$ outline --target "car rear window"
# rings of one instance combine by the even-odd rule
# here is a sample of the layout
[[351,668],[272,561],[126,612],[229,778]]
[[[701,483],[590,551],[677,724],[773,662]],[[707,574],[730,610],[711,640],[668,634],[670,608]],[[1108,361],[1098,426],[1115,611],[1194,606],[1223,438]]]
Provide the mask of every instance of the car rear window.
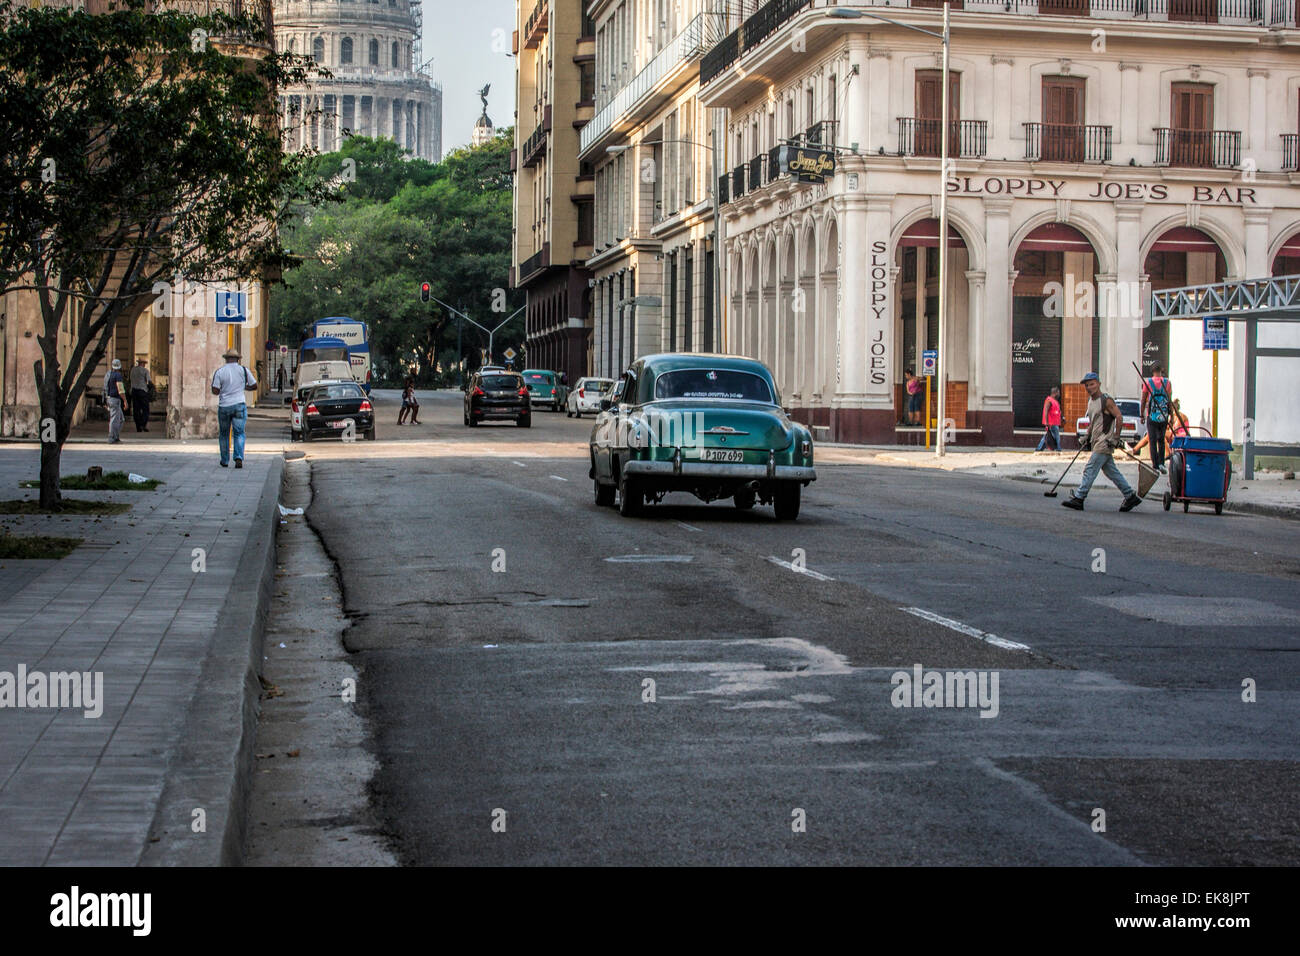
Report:
[[551,376],[541,373],[529,373],[524,376],[529,382],[548,383],[551,381]]
[[517,389],[519,386],[519,381],[516,377],[507,375],[495,375],[491,376],[484,376],[482,379],[482,386],[487,389]]
[[655,399],[676,398],[725,399],[772,403],[772,393],[766,381],[757,375],[747,372],[729,369],[713,369],[702,368],[677,370],[663,373],[656,379],[654,391]]
[[612,380],[604,379],[586,379],[583,383],[582,387],[603,391],[609,388],[612,384]]
[[320,386],[313,389],[310,398],[315,399],[337,399],[360,398],[364,397],[364,391],[357,385],[344,383],[335,385]]
[[1135,418],[1140,417],[1141,411],[1140,401],[1119,401],[1117,404],[1122,414],[1126,417],[1130,417]]

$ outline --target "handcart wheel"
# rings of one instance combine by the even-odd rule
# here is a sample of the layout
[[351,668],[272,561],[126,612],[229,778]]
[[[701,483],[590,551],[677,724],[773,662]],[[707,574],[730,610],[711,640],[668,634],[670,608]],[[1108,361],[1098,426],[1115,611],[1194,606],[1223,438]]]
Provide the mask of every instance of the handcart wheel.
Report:
[[1190,503],[1186,501],[1183,502],[1184,506],[1184,513],[1187,513],[1189,510]]
[[1163,496],[1163,509],[1166,511],[1170,511],[1171,507],[1172,499],[1170,492],[1166,491]]
[[1216,515],[1222,515],[1224,505],[1223,502],[1215,502],[1214,507]]

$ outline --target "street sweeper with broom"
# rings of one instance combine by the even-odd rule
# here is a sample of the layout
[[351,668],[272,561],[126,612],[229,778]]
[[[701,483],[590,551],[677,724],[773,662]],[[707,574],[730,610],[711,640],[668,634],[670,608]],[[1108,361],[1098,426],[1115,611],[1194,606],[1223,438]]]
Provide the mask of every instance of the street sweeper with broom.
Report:
[[1114,450],[1123,446],[1122,437],[1122,414],[1112,397],[1102,391],[1098,373],[1090,372],[1081,379],[1089,398],[1087,409],[1089,423],[1083,446],[1091,452],[1079,487],[1060,503],[1065,507],[1080,511],[1084,510],[1084,502],[1099,472],[1103,473],[1125,496],[1119,510],[1127,513],[1143,501],[1128,483],[1113,459]]

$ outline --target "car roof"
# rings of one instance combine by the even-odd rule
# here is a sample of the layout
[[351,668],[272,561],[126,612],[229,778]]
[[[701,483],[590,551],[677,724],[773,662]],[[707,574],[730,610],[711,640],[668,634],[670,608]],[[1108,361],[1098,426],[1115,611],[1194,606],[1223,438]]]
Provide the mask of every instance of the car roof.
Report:
[[643,356],[637,360],[647,367],[652,367],[658,372],[689,368],[697,368],[702,365],[748,371],[752,371],[754,366],[766,369],[764,365],[756,359],[745,356],[715,353],[688,352],[690,353],[659,353]]

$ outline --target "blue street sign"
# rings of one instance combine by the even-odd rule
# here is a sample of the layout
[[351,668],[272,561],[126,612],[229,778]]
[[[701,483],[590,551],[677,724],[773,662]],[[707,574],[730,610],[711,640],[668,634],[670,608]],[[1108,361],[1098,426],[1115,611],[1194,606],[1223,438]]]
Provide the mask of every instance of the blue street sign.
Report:
[[930,377],[937,375],[937,360],[938,354],[937,350],[924,350],[922,356],[922,369],[921,373],[922,377]]
[[1203,322],[1203,350],[1219,351],[1229,349],[1229,322],[1226,318],[1218,317],[1204,317]]
[[247,292],[217,291],[215,295],[215,311],[216,321],[220,323],[242,323],[247,321]]

